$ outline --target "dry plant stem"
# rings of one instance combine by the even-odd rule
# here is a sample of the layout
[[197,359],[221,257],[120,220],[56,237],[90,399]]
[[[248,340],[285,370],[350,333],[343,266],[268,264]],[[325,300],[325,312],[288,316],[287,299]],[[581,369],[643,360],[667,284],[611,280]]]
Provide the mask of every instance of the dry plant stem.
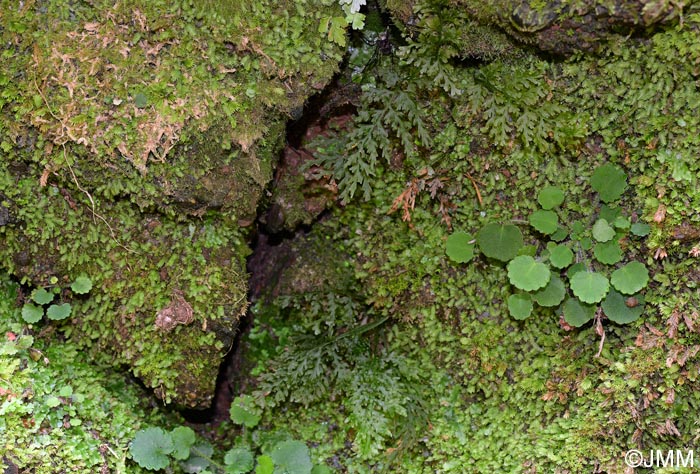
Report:
[[74,172],[70,164],[67,159],[65,147],[65,144],[62,145],[63,150],[64,160],[70,172],[74,182],[77,188],[87,196],[91,204],[91,210],[93,217],[93,222],[96,223],[95,219],[96,217],[102,221],[108,228],[112,238],[117,245],[121,247],[128,252],[132,253],[136,253],[135,251],[127,247],[120,242],[116,237],[114,230],[104,217],[99,214],[95,211],[95,203],[90,193],[80,185]]
[[483,206],[483,200],[481,195],[480,190],[475,179],[468,173],[465,173],[466,177],[471,181],[476,193],[477,199],[479,203],[479,204]]
[[594,356],[597,358],[601,356],[604,344],[605,338],[606,338],[605,333],[601,320],[602,316],[602,312],[600,308],[599,308],[596,313],[594,321],[596,333],[601,337],[597,354]]
[[[131,253],[135,253],[135,251],[122,244],[116,237],[114,230],[104,217],[96,212],[96,206],[94,200],[89,192],[80,185],[74,172],[67,158],[65,143],[61,143],[64,162],[65,162],[71,174],[73,180],[77,188],[87,196],[91,204],[91,210],[93,218],[93,222],[96,223],[95,218],[100,219],[108,228],[112,238],[118,246]],[[51,116],[57,121],[62,122],[60,118],[55,115],[48,101],[36,82],[36,78],[34,78],[34,84],[37,91],[42,98]],[[45,181],[42,176],[41,185],[42,187],[46,185]]]

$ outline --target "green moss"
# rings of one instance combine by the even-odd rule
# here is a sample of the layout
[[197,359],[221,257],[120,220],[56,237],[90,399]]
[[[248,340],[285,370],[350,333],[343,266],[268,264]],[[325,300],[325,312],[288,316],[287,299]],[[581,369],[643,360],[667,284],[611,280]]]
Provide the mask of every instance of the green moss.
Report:
[[124,472],[142,472],[127,462],[128,445],[137,429],[144,423],[168,423],[167,418],[148,404],[146,393],[108,365],[94,365],[87,354],[74,344],[67,342],[48,343],[36,332],[23,325],[16,305],[17,285],[11,283],[4,274],[0,279],[0,326],[3,330],[0,345],[0,376],[4,380],[0,398],[0,450],[9,469],[12,464],[21,470],[40,473],[69,472],[91,473],[99,471]]
[[[46,286],[51,276],[65,281],[86,273],[96,285],[89,297],[73,301],[74,316],[58,326],[75,343],[118,364],[126,364],[165,400],[198,407],[208,407],[221,358],[231,345],[238,318],[247,309],[245,264],[247,227],[254,221],[260,199],[269,182],[283,141],[285,118],[331,79],[342,51],[317,32],[320,19],[341,10],[339,5],[321,1],[251,4],[164,2],[89,3],[74,5],[58,0],[18,6],[0,2],[3,69],[0,73],[0,142],[4,155],[0,168],[0,202],[7,215],[0,230],[5,245],[0,253],[0,265],[31,285]],[[182,308],[191,307],[194,320],[166,329],[157,316],[177,302],[176,294],[182,294]]]
[[[466,465],[478,472],[623,471],[625,451],[636,446],[663,450],[691,447],[698,432],[691,416],[700,402],[697,383],[697,276],[695,258],[687,254],[700,241],[694,213],[699,164],[688,158],[697,145],[697,100],[697,26],[689,14],[683,27],[658,33],[645,42],[628,41],[598,57],[577,56],[557,64],[524,55],[470,68],[455,65],[423,70],[421,57],[410,60],[416,68],[383,64],[417,89],[410,96],[422,107],[421,118],[432,145],[393,162],[375,162],[367,180],[373,191],[368,202],[356,202],[337,210],[323,226],[331,248],[341,248],[350,255],[356,283],[354,301],[392,319],[374,343],[411,361],[426,388],[430,427],[417,442],[409,443],[399,434],[384,440],[384,450],[365,462],[345,451],[340,443],[356,439],[357,432],[323,432],[321,422],[331,423],[350,401],[324,401],[293,412],[314,427],[305,435],[321,443],[325,458],[337,459],[350,472],[371,472],[385,466],[391,454],[397,454],[403,473],[462,471]],[[556,309],[537,309],[534,317],[520,323],[509,317],[505,301],[511,292],[503,265],[479,256],[466,266],[453,263],[444,253],[445,239],[455,230],[473,233],[487,222],[522,222],[537,206],[537,191],[549,183],[567,191],[560,218],[568,222],[605,212],[587,184],[594,169],[607,161],[624,169],[632,189],[624,195],[620,207],[637,222],[655,222],[649,239],[631,237],[624,243],[626,256],[646,263],[652,276],[642,319],[623,327],[603,318],[604,344],[591,326],[565,331]],[[461,95],[431,80],[436,72],[456,71],[449,79],[470,91]],[[284,410],[266,411],[272,427],[291,424]],[[524,227],[526,244],[540,246],[538,237]],[[417,55],[436,50],[434,45],[418,45],[410,51]],[[389,151],[402,150],[396,135],[389,139]],[[665,260],[653,258],[658,247],[670,253]],[[436,41],[427,31],[417,40]],[[362,111],[371,121],[372,106]]]

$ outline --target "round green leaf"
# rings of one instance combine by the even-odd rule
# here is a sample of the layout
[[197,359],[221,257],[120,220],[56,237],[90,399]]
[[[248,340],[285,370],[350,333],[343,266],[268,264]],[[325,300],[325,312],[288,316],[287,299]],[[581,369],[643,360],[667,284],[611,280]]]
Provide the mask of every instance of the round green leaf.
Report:
[[170,435],[173,442],[174,449],[172,455],[175,459],[184,460],[190,456],[190,448],[195,444],[195,433],[190,427],[180,426],[171,431]]
[[591,249],[593,245],[592,239],[588,237],[583,237],[580,241],[581,248],[586,251]]
[[612,265],[618,262],[622,259],[622,251],[618,243],[614,241],[602,243],[597,243],[594,248],[594,254],[596,259],[600,262],[604,264]]
[[570,287],[576,297],[584,303],[593,304],[600,302],[605,296],[609,289],[609,281],[603,274],[587,271],[585,272],[579,272],[573,275],[570,279]]
[[564,304],[562,309],[563,311],[565,321],[570,325],[576,327],[580,327],[582,326],[594,318],[596,309],[596,305],[589,305],[581,303],[580,301],[574,298],[568,298]]
[[552,209],[562,204],[564,200],[564,192],[560,188],[552,186],[547,186],[542,188],[538,194],[538,201],[544,210],[548,210]]
[[601,305],[608,319],[619,324],[626,324],[634,321],[640,317],[644,310],[644,300],[643,295],[639,294],[630,297],[624,296],[612,288]]
[[609,223],[615,222],[617,218],[622,217],[622,210],[618,206],[614,205],[603,204],[601,205],[599,214],[598,218],[604,219]]
[[632,223],[630,230],[633,235],[641,237],[647,236],[650,232],[652,227],[648,224],[644,223],[638,223],[640,222],[633,224]]
[[553,307],[559,305],[564,300],[566,291],[564,282],[557,275],[552,275],[548,284],[542,289],[532,294],[532,299],[541,306],[546,307]]
[[573,261],[574,256],[572,251],[567,246],[563,245],[555,245],[550,251],[550,261],[552,265],[556,268],[561,269],[568,267]]
[[54,320],[61,320],[65,319],[69,317],[72,311],[70,303],[64,303],[59,305],[57,304],[53,304],[47,309],[46,313],[49,319]]
[[31,324],[37,322],[43,318],[44,314],[44,310],[42,308],[30,303],[27,303],[22,306],[21,314],[24,321]]
[[545,264],[535,261],[531,256],[518,256],[511,261],[507,266],[509,279],[514,286],[525,291],[533,291],[542,288],[549,282],[551,274],[549,269]]
[[449,236],[446,243],[446,253],[450,259],[458,263],[462,263],[470,261],[474,255],[474,243],[475,245],[474,237],[470,234],[464,232],[458,231]]
[[261,419],[261,412],[260,408],[256,406],[253,398],[247,395],[243,395],[235,398],[230,408],[230,414],[231,420],[235,423],[243,425],[249,428],[255,427]]
[[226,465],[226,474],[243,474],[252,470],[254,466],[254,457],[252,452],[248,448],[242,447],[238,447],[227,451],[224,458],[224,462]]
[[533,228],[544,234],[552,234],[558,230],[558,215],[554,211],[548,210],[539,210],[532,213],[529,218],[529,221]]
[[631,295],[636,293],[646,286],[649,280],[649,276],[647,268],[640,262],[635,261],[627,264],[613,272],[611,276],[611,284],[620,292],[627,295]]
[[54,408],[60,405],[61,403],[60,399],[58,397],[54,396],[50,396],[44,401],[44,405],[45,405],[50,408]]
[[628,229],[630,228],[631,224],[630,220],[626,217],[622,216],[618,216],[613,222],[614,226],[620,229]]
[[134,461],[138,463],[140,466],[150,470],[157,470],[166,468],[170,463],[169,455],[174,448],[171,436],[161,429],[153,427],[143,430],[137,432],[131,444],[130,453]]
[[42,305],[50,303],[54,299],[54,295],[43,288],[39,288],[34,291],[32,295],[32,300],[36,302],[37,304]]
[[567,275],[569,279],[569,280],[577,273],[583,271],[587,271],[587,269],[584,263],[580,262],[573,264],[572,266],[567,269]]
[[205,440],[194,445],[190,449],[190,457],[180,463],[180,465],[185,473],[197,473],[208,472],[207,470],[210,466],[210,460],[212,459],[214,450],[212,445]]
[[557,230],[552,234],[550,235],[550,239],[556,242],[559,242],[564,240],[568,236],[568,232],[566,228],[559,226]]
[[510,315],[517,320],[523,320],[530,316],[533,308],[532,297],[526,293],[517,293],[509,296],[507,302]]
[[615,236],[615,232],[614,228],[610,226],[608,222],[604,219],[598,219],[593,226],[592,230],[592,234],[595,239],[599,242],[608,242]]
[[308,448],[304,442],[293,440],[278,443],[269,455],[281,472],[285,472],[288,474],[309,474],[313,466],[310,457]]
[[59,396],[64,397],[64,398],[71,397],[73,393],[73,389],[71,385],[67,385],[62,387],[59,391]]
[[255,474],[273,474],[274,468],[274,463],[271,457],[267,455],[261,455],[256,458],[256,464]]
[[604,164],[596,169],[591,176],[591,185],[595,191],[597,191],[604,202],[608,203],[619,199],[627,187],[626,174],[619,168],[611,164]]
[[501,261],[508,261],[517,255],[518,251],[523,245],[523,239],[521,231],[515,225],[507,224],[490,223],[481,228],[477,235],[477,242],[481,251],[488,257]]
[[579,221],[575,221],[571,226],[571,233],[572,239],[577,240],[579,240],[582,236],[585,230],[584,225]]
[[92,282],[90,278],[86,276],[78,276],[71,286],[71,290],[77,294],[85,294],[89,292],[92,288]]

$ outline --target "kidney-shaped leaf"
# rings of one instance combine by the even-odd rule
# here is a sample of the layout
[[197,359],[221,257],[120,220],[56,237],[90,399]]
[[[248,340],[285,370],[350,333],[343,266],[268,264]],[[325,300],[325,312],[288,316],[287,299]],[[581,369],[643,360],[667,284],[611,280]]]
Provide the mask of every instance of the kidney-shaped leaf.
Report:
[[249,428],[255,427],[261,419],[261,410],[255,403],[254,399],[247,395],[241,395],[243,396],[236,397],[230,407],[230,414],[231,420],[235,423],[243,425]]
[[627,297],[612,289],[610,291],[601,305],[606,315],[610,320],[620,324],[626,324],[634,321],[640,317],[644,310],[644,299],[642,295],[638,295]]
[[651,230],[651,226],[649,224],[637,222],[638,223],[632,224],[630,229],[631,233],[637,236],[643,237],[649,234]]
[[602,243],[597,243],[594,248],[594,254],[596,259],[600,262],[604,264],[612,265],[618,262],[622,259],[622,250],[619,244],[613,241]]
[[544,234],[552,234],[558,230],[558,216],[554,211],[548,210],[539,210],[532,213],[529,218],[529,221],[533,228]]
[[600,302],[605,296],[609,289],[609,281],[605,276],[599,273],[587,271],[581,271],[573,275],[570,280],[570,286],[575,296],[584,303],[593,304]]
[[482,252],[488,257],[496,259],[504,262],[510,260],[517,255],[518,250],[523,246],[523,237],[521,231],[515,225],[509,224],[490,223],[484,226],[477,235],[477,242]]
[[511,261],[507,266],[509,279],[514,286],[525,291],[532,291],[537,290],[546,286],[550,279],[551,274],[549,269],[545,264],[535,261],[535,259],[529,256],[518,256]]
[[593,226],[592,230],[592,234],[596,241],[601,242],[607,242],[611,240],[615,235],[615,230],[610,225],[607,220],[603,219],[598,219]]
[[175,459],[184,460],[190,456],[190,449],[196,440],[195,433],[191,428],[184,426],[179,426],[172,430],[170,434],[173,442],[173,450],[172,455]]
[[226,467],[226,474],[244,474],[250,472],[254,466],[254,455],[247,447],[236,447],[226,452],[224,460]]
[[626,176],[624,172],[619,168],[611,164],[604,164],[596,169],[591,176],[591,185],[595,191],[597,191],[604,202],[611,202],[619,199],[627,187]]
[[166,468],[170,463],[169,455],[174,448],[171,436],[159,428],[149,428],[137,432],[131,444],[130,451],[132,457],[140,466],[150,470],[157,470]]
[[574,298],[568,298],[562,307],[565,321],[569,324],[575,327],[580,327],[594,318],[595,314],[596,306],[584,304]]
[[44,312],[43,308],[42,308],[30,303],[25,303],[22,308],[21,313],[22,317],[24,321],[30,324],[35,323],[42,319]]
[[458,263],[462,263],[470,261],[474,255],[474,239],[472,235],[464,232],[458,231],[449,236],[446,242],[446,253],[450,259]]
[[564,245],[556,245],[551,248],[550,253],[550,261],[552,265],[556,268],[561,269],[568,267],[573,261],[573,253],[570,248]]
[[70,303],[64,303],[62,304],[53,304],[47,309],[46,313],[49,319],[54,320],[62,320],[67,318],[70,316],[72,309]]
[[509,296],[507,302],[510,315],[517,320],[523,320],[530,316],[533,309],[532,297],[526,293],[517,293]]
[[547,307],[553,307],[559,305],[564,300],[565,294],[565,286],[563,281],[557,275],[552,275],[548,284],[543,288],[533,294],[532,297],[540,306]]
[[50,303],[54,299],[54,294],[47,291],[43,288],[39,288],[34,291],[32,295],[32,299],[38,304],[42,305]]
[[538,201],[544,210],[549,210],[562,204],[564,200],[564,192],[560,188],[552,186],[546,186],[542,188],[538,194]]
[[280,468],[282,472],[289,474],[310,474],[313,467],[308,448],[304,442],[293,440],[282,442],[275,446],[270,455],[276,466]]
[[611,283],[618,291],[624,294],[631,295],[636,293],[646,286],[649,280],[649,276],[647,268],[641,262],[633,261],[614,271],[611,276]]
[[74,293],[81,294],[85,294],[89,292],[92,288],[92,282],[90,278],[86,276],[82,275],[77,277],[75,281],[71,284],[71,289]]

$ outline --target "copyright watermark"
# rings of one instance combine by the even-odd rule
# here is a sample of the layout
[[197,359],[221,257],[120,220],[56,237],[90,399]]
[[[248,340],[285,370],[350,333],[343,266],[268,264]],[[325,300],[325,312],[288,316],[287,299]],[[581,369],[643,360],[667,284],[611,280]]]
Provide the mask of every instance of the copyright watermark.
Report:
[[694,466],[694,450],[651,450],[643,452],[635,449],[625,452],[625,461],[626,465],[633,468],[640,467],[650,468],[653,467],[690,467]]

